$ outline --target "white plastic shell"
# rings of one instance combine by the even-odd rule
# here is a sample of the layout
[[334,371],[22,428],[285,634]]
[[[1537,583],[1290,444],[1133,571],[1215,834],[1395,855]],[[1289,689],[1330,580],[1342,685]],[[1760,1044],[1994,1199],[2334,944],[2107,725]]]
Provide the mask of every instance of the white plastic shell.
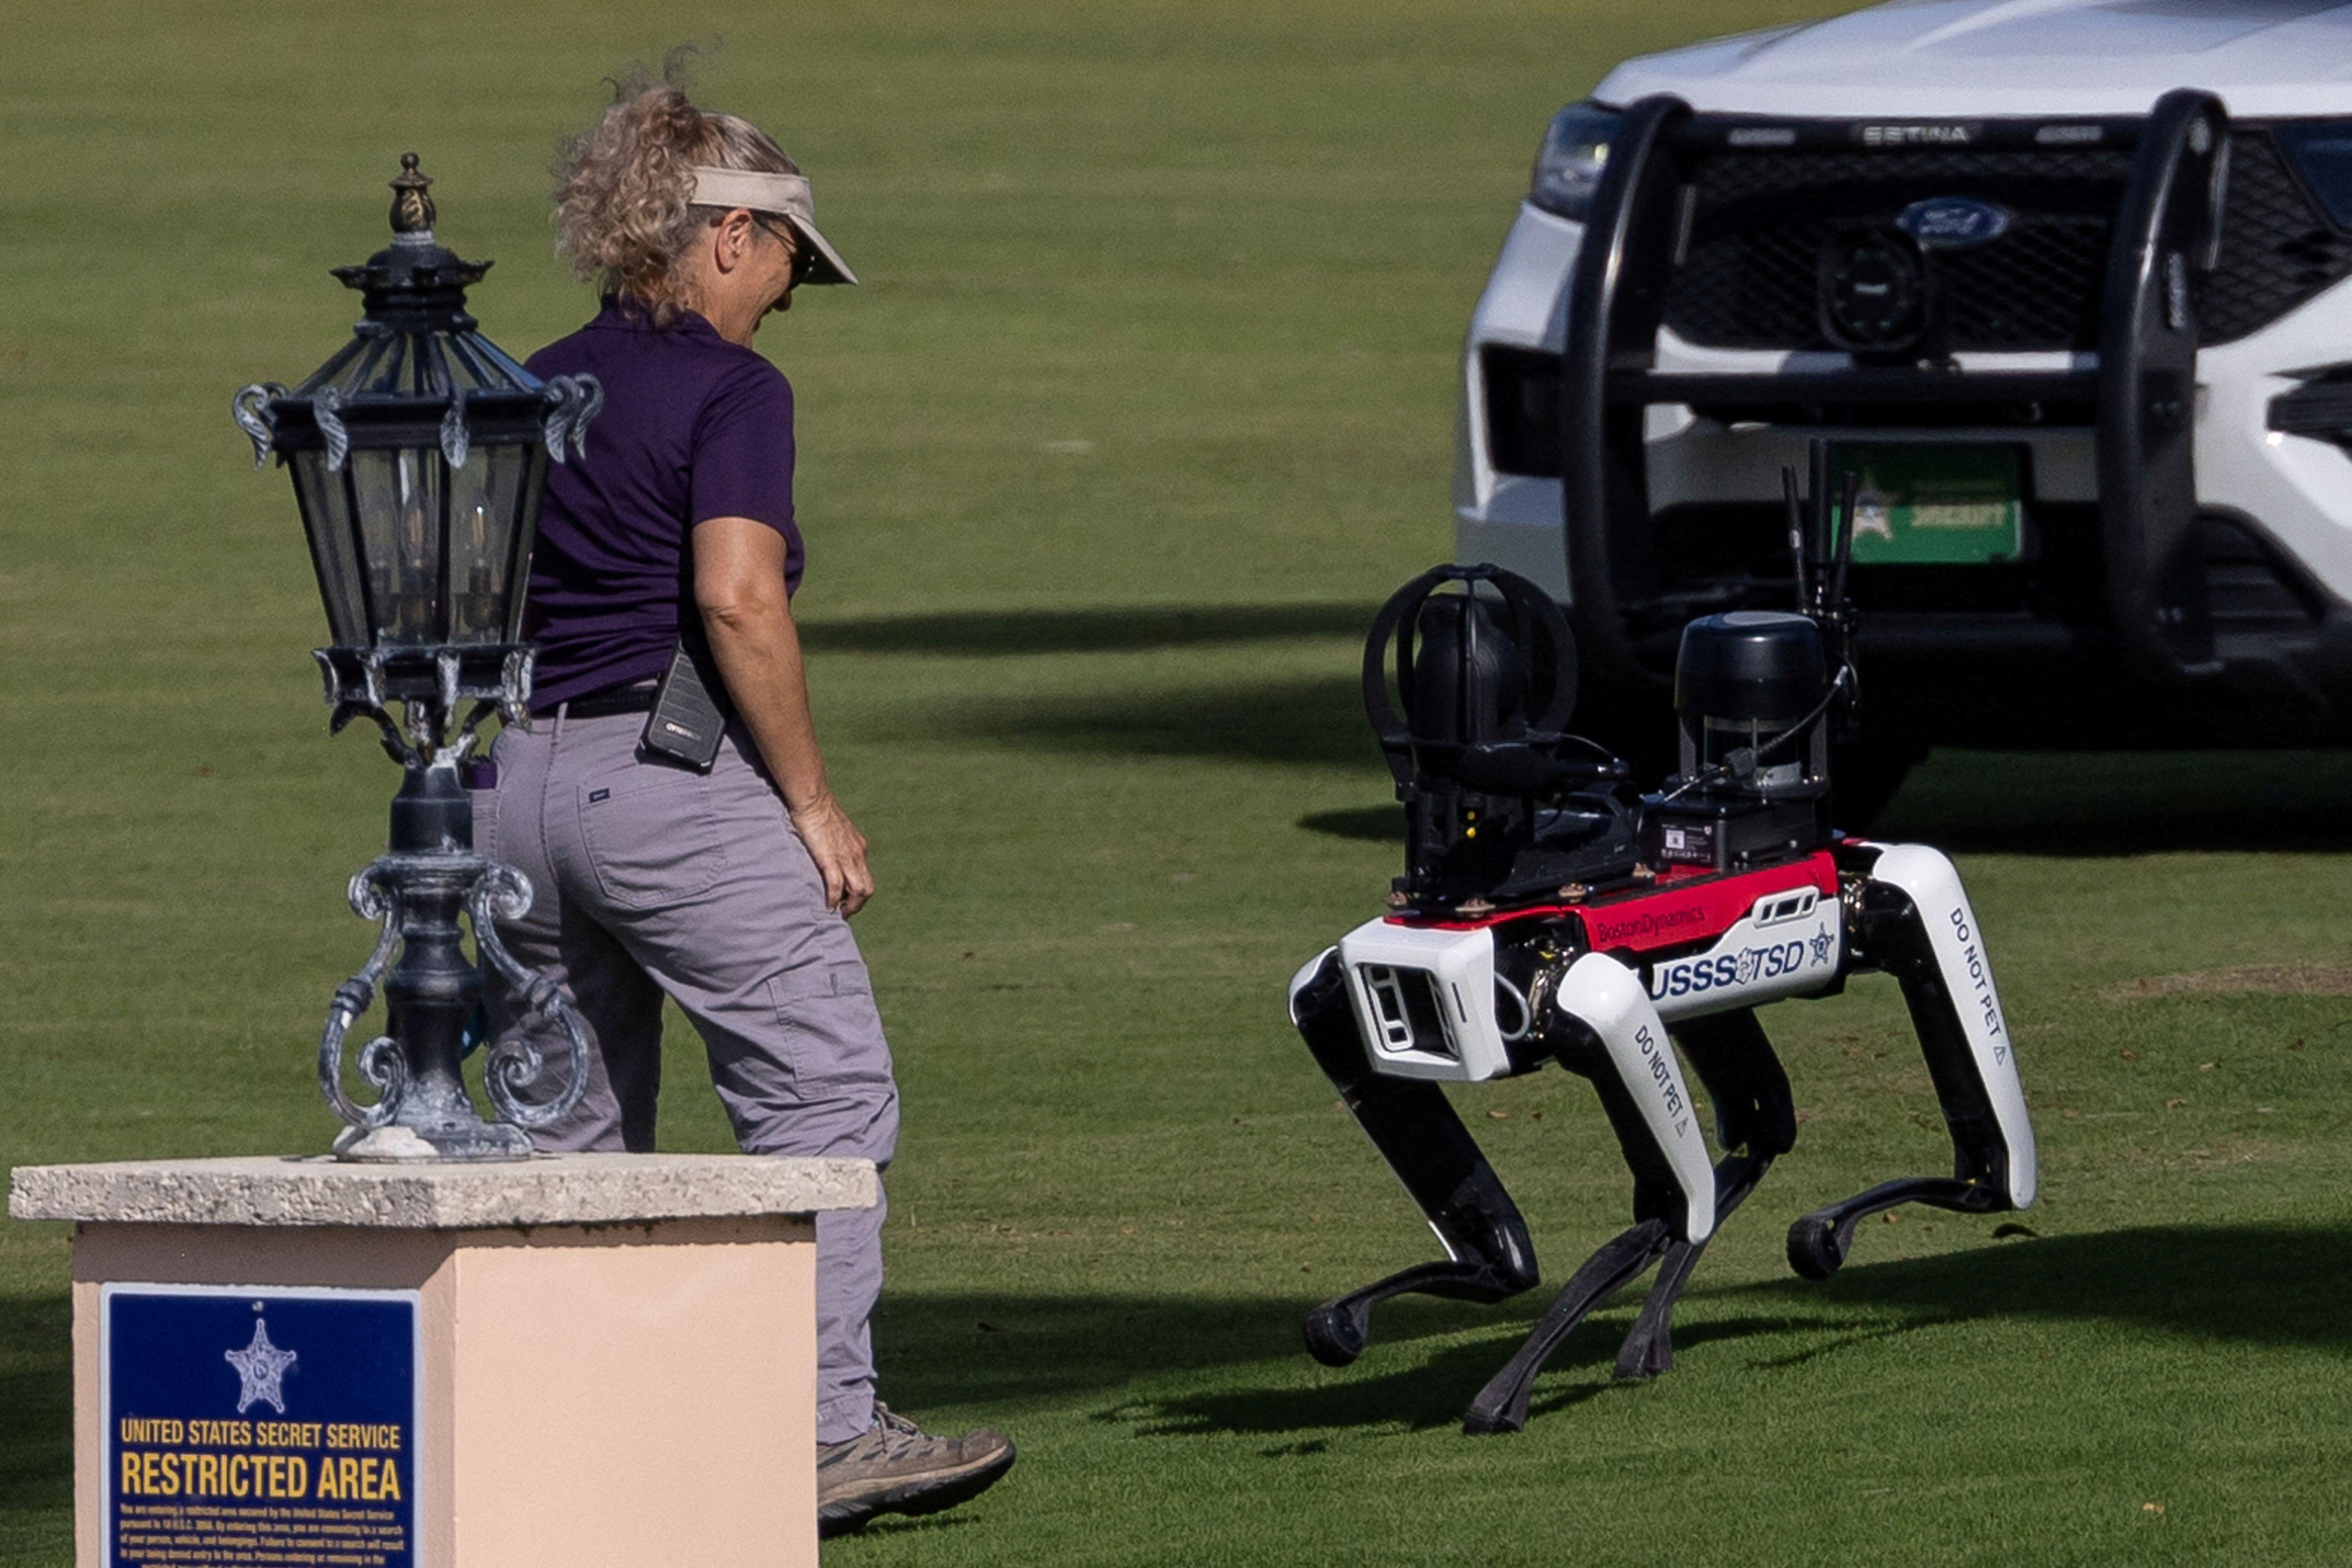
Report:
[[1385,1076],[1457,1082],[1482,1081],[1508,1074],[1511,1066],[1495,1010],[1494,935],[1486,929],[1450,931],[1399,926],[1376,919],[1346,934],[1339,946],[1350,1001],[1371,1065]]
[[1643,965],[1649,995],[1661,1017],[1668,1021],[1753,1006],[1818,989],[1836,979],[1843,954],[1843,922],[1838,900],[1807,886],[1766,894],[1748,913],[1703,952]]
[[1885,848],[1869,873],[1871,879],[1898,888],[1911,899],[1923,923],[2008,1152],[2009,1201],[2021,1210],[2032,1203],[2038,1185],[2037,1146],[2014,1060],[2014,1054],[1978,924],[1954,866],[1943,854],[1927,846],[1903,845]]
[[1694,1242],[1705,1240],[1714,1229],[1717,1202],[1713,1170],[1706,1145],[1664,1026],[1636,973],[1606,954],[1588,953],[1572,964],[1554,993],[1553,1005],[1589,1026],[1601,1040],[1611,1063],[1638,1107],[1644,1124],[1680,1188],[1685,1205],[1684,1237]]
[[1300,994],[1312,981],[1324,963],[1338,951],[1336,947],[1327,947],[1296,971],[1288,985],[1287,996],[1289,1018],[1295,1026],[1298,1022],[1297,999]]

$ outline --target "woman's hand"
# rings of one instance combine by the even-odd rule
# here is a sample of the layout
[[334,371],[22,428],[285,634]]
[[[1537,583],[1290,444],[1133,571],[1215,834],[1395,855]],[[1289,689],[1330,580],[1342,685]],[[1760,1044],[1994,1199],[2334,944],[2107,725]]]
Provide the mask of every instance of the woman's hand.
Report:
[[793,826],[824,882],[827,908],[853,917],[876,889],[866,861],[866,842],[831,793],[809,706],[802,654],[785,586],[786,542],[781,531],[752,520],[727,516],[702,521],[692,531],[695,597],[723,681],[787,805]]
[[827,909],[838,909],[845,919],[855,916],[872,896],[876,886],[866,860],[867,843],[834,796],[827,793],[802,806],[789,808],[793,824],[824,881]]

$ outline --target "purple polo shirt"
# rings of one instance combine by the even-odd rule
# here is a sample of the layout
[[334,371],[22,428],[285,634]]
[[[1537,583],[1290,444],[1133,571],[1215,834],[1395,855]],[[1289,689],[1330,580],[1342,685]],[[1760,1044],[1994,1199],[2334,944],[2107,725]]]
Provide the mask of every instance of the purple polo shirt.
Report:
[[740,516],[772,526],[785,537],[787,593],[796,590],[805,557],[793,507],[793,393],[783,374],[755,351],[725,342],[704,318],[690,311],[658,331],[644,312],[620,308],[609,296],[596,320],[527,361],[535,376],[591,374],[604,389],[605,405],[589,427],[585,454],[549,467],[530,583],[525,634],[539,645],[532,706],[543,711],[570,698],[657,677],[666,669],[693,602],[689,536],[694,524],[721,516]]

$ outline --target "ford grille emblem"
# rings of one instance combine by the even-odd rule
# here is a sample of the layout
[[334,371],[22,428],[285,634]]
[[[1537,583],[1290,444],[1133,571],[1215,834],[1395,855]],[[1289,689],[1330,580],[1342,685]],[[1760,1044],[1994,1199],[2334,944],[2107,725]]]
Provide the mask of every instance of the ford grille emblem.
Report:
[[1994,204],[1966,197],[1949,196],[1926,199],[1907,206],[1896,218],[1896,226],[1914,238],[1922,247],[1931,249],[1959,249],[1984,244],[2001,236],[2009,229],[2012,215],[2008,209]]

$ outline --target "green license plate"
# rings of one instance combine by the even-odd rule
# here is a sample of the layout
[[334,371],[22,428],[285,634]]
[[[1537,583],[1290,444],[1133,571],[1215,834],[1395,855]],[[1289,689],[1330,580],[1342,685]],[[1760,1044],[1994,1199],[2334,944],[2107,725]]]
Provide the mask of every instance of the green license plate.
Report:
[[2021,462],[2016,447],[1932,444],[1848,443],[1832,447],[1831,463],[1833,486],[1849,468],[1859,474],[1852,560],[1864,565],[1985,564],[2017,560],[2022,548]]

